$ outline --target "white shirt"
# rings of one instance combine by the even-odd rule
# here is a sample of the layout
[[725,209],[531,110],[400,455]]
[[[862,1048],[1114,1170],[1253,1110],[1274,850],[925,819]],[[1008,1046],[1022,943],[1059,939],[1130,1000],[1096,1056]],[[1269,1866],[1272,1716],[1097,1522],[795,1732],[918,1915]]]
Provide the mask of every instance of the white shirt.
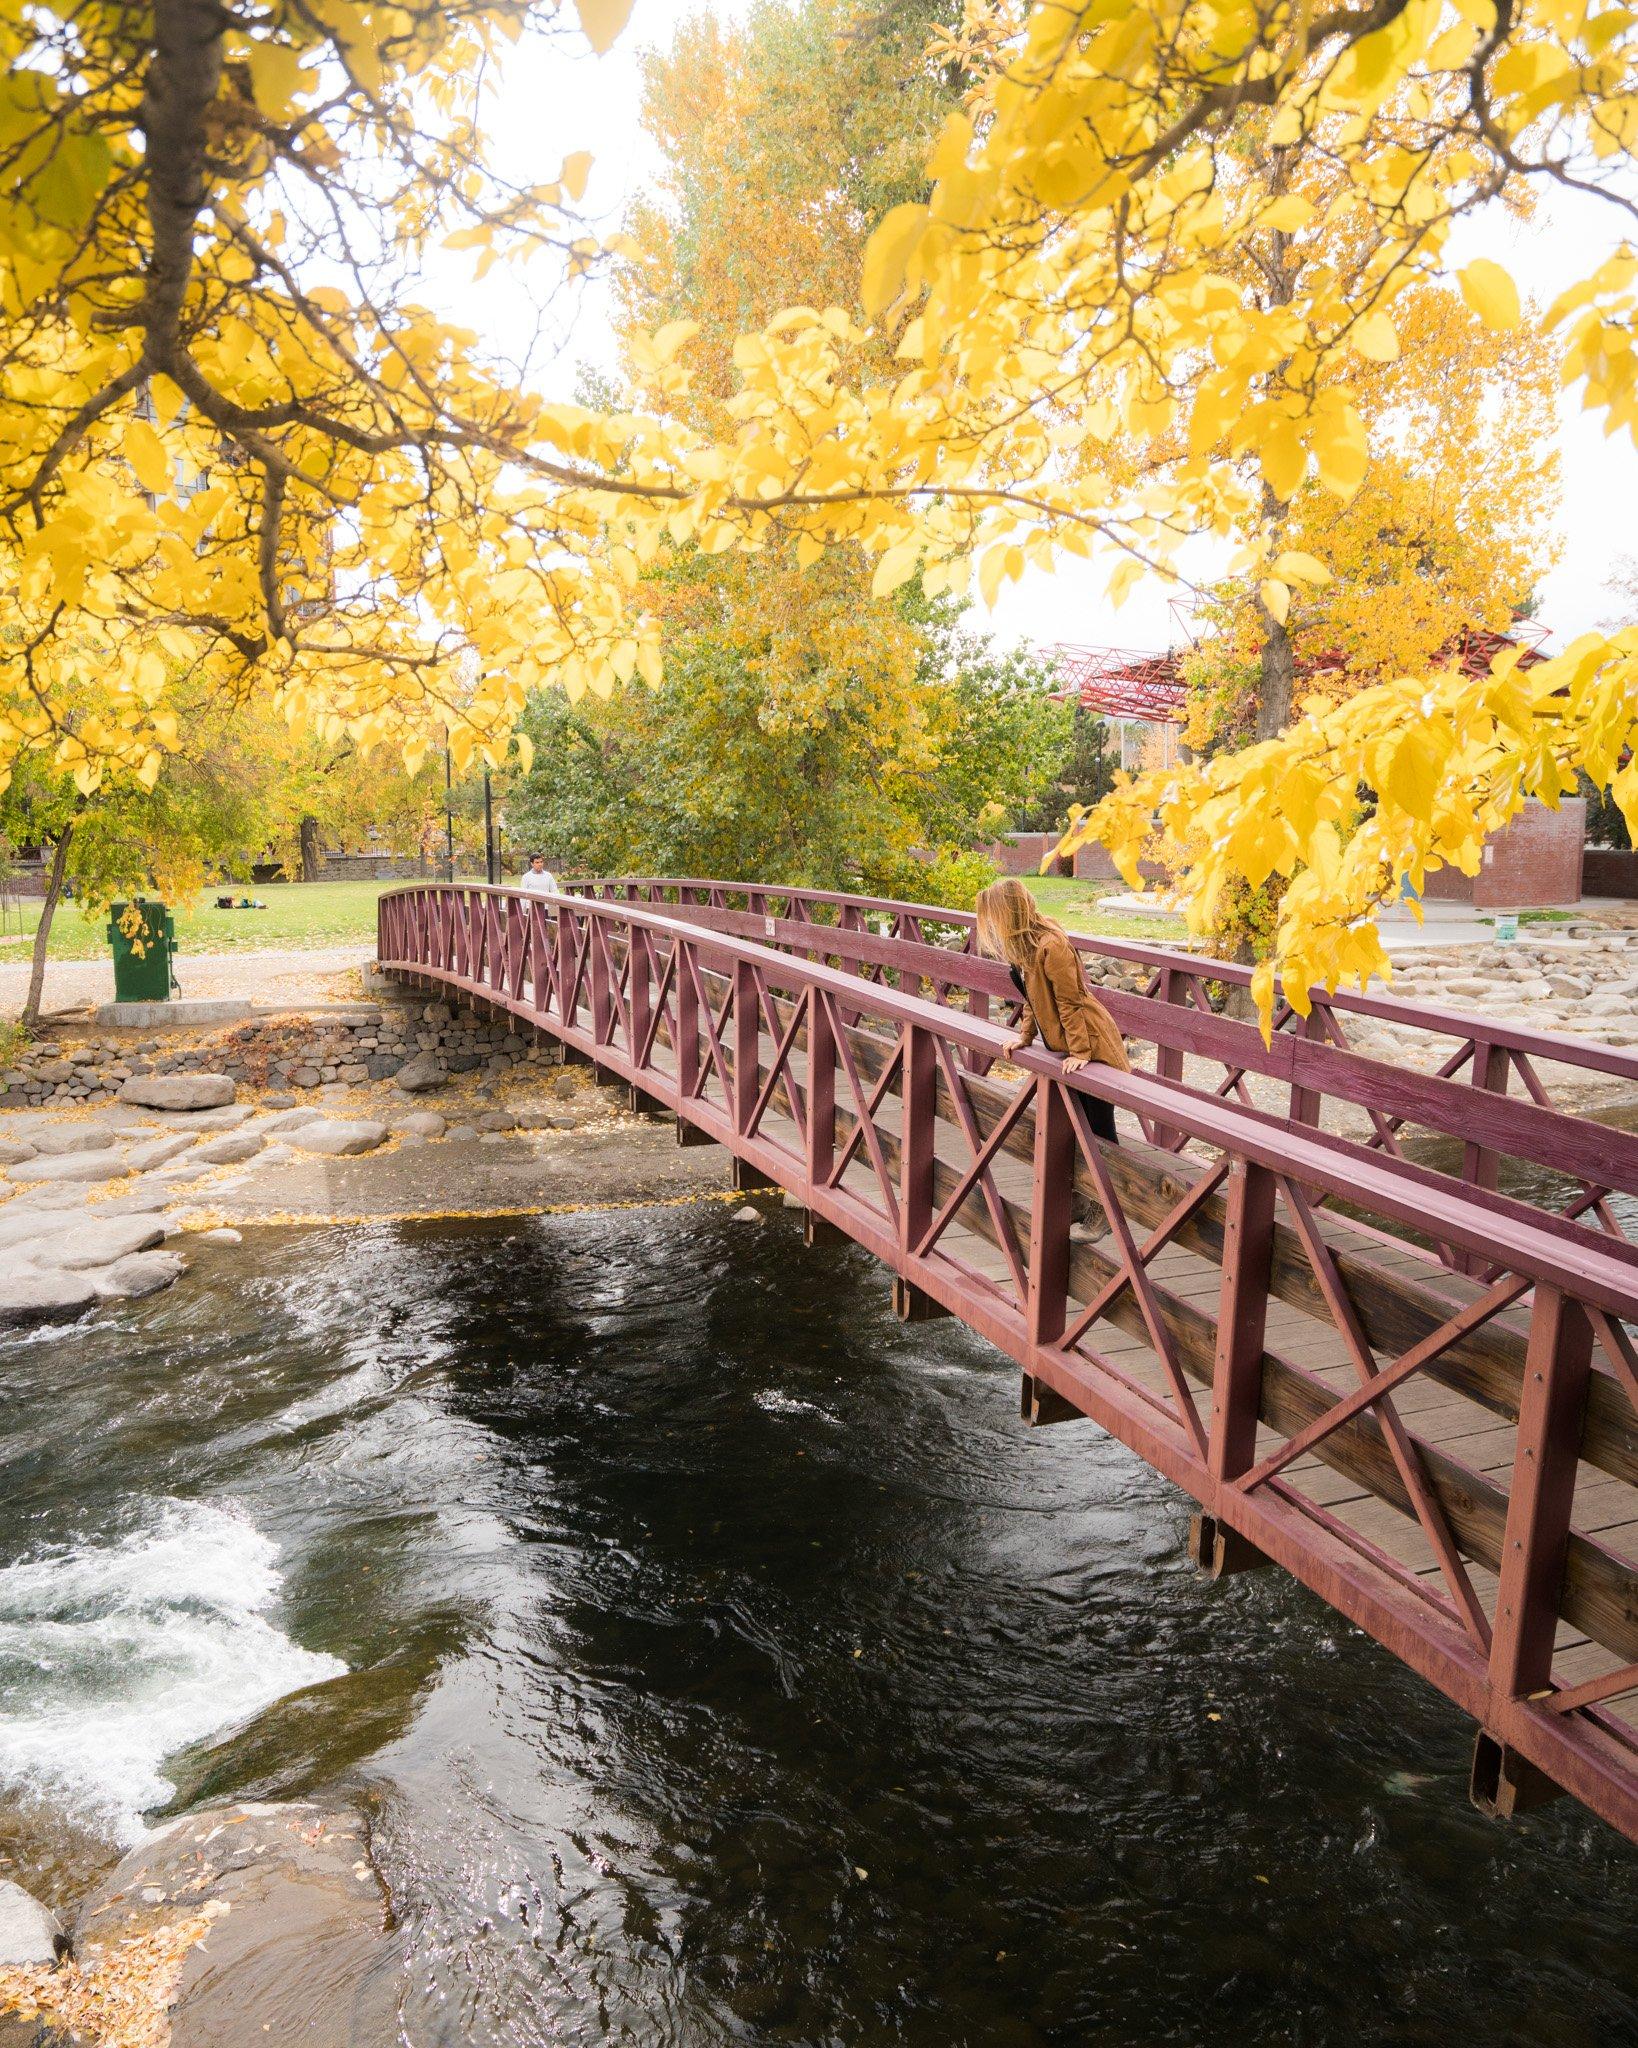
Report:
[[560,885],[557,877],[548,870],[535,871],[531,868],[524,873],[517,887],[526,893],[553,894],[560,893]]

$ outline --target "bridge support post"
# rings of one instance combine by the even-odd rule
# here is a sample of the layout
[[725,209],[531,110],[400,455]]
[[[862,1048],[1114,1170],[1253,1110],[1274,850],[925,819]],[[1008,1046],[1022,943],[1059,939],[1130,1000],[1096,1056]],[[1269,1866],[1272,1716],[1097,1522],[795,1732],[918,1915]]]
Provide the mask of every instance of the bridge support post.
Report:
[[804,1207],[802,1211],[804,1244],[807,1249],[823,1245],[848,1242],[847,1233],[811,1209]]
[[1562,1796],[1562,1788],[1544,1773],[1497,1738],[1482,1729],[1476,1733],[1469,1784],[1469,1798],[1474,1808],[1492,1818],[1510,1819],[1536,1809]]
[[1238,1532],[1202,1510],[1191,1518],[1188,1540],[1189,1557],[1202,1574],[1214,1581],[1268,1566],[1272,1561]]
[[1022,1375],[1020,1399],[1020,1419],[1029,1426],[1036,1427],[1085,1419],[1084,1412],[1038,1377],[1026,1372]]
[[704,1130],[688,1121],[678,1112],[675,1120],[676,1136],[679,1147],[687,1148],[713,1144],[717,1141]]
[[944,1305],[902,1276],[895,1275],[893,1283],[893,1311],[900,1321],[909,1324],[917,1324],[949,1316],[950,1312]]

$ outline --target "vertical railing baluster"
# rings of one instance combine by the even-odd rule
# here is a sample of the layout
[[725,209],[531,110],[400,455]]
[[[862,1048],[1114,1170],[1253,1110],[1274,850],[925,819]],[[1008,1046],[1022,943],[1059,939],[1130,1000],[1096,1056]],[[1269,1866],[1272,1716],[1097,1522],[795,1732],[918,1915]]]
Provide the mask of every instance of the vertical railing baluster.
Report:
[[650,1062],[642,1055],[653,1011],[652,997],[654,958],[652,936],[646,928],[634,927],[630,931],[627,1012],[627,1049],[633,1064],[646,1066]]
[[561,1021],[572,1028],[576,1024],[578,1004],[572,997],[576,946],[576,932],[581,913],[565,904],[559,908],[557,926],[558,964],[558,1009]]
[[[1472,1086],[1484,1094],[1505,1095],[1508,1090],[1511,1064],[1508,1049],[1475,1036],[1470,1072]],[[1499,1184],[1501,1155],[1478,1138],[1464,1144],[1462,1179],[1467,1185],[1493,1192]],[[1472,1274],[1482,1273],[1489,1263],[1480,1253],[1458,1250],[1452,1259],[1456,1271]]]
[[612,1038],[610,967],[607,948],[608,928],[603,918],[595,913],[587,921],[588,967],[591,997],[592,1033],[594,1043],[600,1046],[608,1044]]
[[811,985],[807,993],[807,1070],[808,1092],[807,1164],[810,1182],[815,1186],[825,1185],[833,1169],[835,1156],[835,1092],[837,1051],[830,1011],[819,988]]
[[758,976],[749,962],[737,960],[732,965],[732,1061],[730,1115],[735,1133],[747,1133],[759,1089],[759,1037],[760,1017]]
[[675,1054],[680,1099],[692,1099],[699,1093],[700,1057],[699,996],[695,978],[696,949],[692,943],[678,938],[673,941],[677,962],[675,976],[675,1011],[677,1023]]
[[[1272,1171],[1237,1159],[1228,1178],[1208,1447],[1210,1475],[1223,1487],[1244,1475],[1254,1465],[1262,1385],[1262,1371],[1271,1275],[1277,1181]],[[1266,1561],[1259,1552],[1215,1514],[1196,1514],[1191,1527],[1190,1548],[1197,1562],[1215,1579]]]
[[1035,1083],[1033,1178],[1030,1216],[1027,1320],[1031,1345],[1050,1349],[1062,1338],[1066,1326],[1070,1257],[1070,1240],[1076,1148],[1071,1117],[1060,1086],[1044,1076]]
[[919,1027],[906,1025],[903,1036],[900,1163],[900,1252],[907,1260],[930,1228],[934,1216],[937,1058],[933,1036]]

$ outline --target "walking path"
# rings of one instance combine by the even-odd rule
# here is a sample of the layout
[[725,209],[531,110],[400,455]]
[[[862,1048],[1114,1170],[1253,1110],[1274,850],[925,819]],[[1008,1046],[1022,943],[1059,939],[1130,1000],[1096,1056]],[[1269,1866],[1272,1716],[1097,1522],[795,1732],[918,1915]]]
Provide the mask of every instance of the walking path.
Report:
[[[188,952],[177,964],[181,995],[201,999],[243,999],[259,1005],[301,1005],[358,997],[358,970],[374,959],[374,947],[368,944],[288,951],[235,951],[214,955]],[[108,955],[92,961],[48,961],[45,982],[44,1016],[50,1017],[87,1010],[114,999],[112,957]],[[19,1012],[28,986],[29,963],[13,957],[0,962],[0,1015]]]

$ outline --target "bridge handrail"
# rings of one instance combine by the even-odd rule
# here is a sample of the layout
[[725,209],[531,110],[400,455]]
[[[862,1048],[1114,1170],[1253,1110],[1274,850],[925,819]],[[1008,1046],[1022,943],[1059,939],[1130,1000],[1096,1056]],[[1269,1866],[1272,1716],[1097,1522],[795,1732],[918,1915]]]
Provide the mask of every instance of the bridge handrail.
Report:
[[[1145,1123],[1178,1128],[1208,1148],[1225,1151],[1411,1229],[1427,1233],[1538,1283],[1572,1284],[1577,1297],[1623,1318],[1638,1317],[1638,1247],[1539,1212],[1511,1197],[1454,1183],[1430,1188],[1425,1171],[1348,1140],[1312,1133],[1161,1078],[1096,1066],[1065,1075],[1059,1056],[1031,1047],[1009,1054],[1013,1033],[984,1019],[870,982],[865,1006],[874,1018],[935,1034],[993,1060],[999,1058],[1128,1111]],[[605,901],[585,896],[553,899],[492,884],[413,882],[383,894],[382,903],[436,891],[501,898],[528,908],[601,917],[701,948],[757,969],[767,985],[791,993],[817,986],[852,1009],[861,1006],[861,977],[628,901]],[[444,977],[481,998],[497,998],[490,984],[443,969]],[[382,955],[381,966],[412,969],[430,963]]]
[[[1341,989],[1334,991],[1312,990],[1313,1010],[1361,1015],[1442,1036],[1472,1039],[1535,1059],[1607,1074],[1638,1084],[1638,1050],[1608,1046],[1572,1034],[1546,1031],[1445,1006],[1418,1003],[1408,998]],[[668,889],[740,894],[753,898],[779,897],[818,906],[851,907],[867,914],[914,919],[962,930],[970,945],[976,922],[973,914],[942,906],[767,883],[701,878],[631,877],[590,878],[564,882],[566,892]],[[1253,969],[1210,955],[1105,936],[1069,933],[1077,949],[1192,982],[1209,981],[1249,989]],[[1297,1022],[1287,1010],[1281,1024]]]

